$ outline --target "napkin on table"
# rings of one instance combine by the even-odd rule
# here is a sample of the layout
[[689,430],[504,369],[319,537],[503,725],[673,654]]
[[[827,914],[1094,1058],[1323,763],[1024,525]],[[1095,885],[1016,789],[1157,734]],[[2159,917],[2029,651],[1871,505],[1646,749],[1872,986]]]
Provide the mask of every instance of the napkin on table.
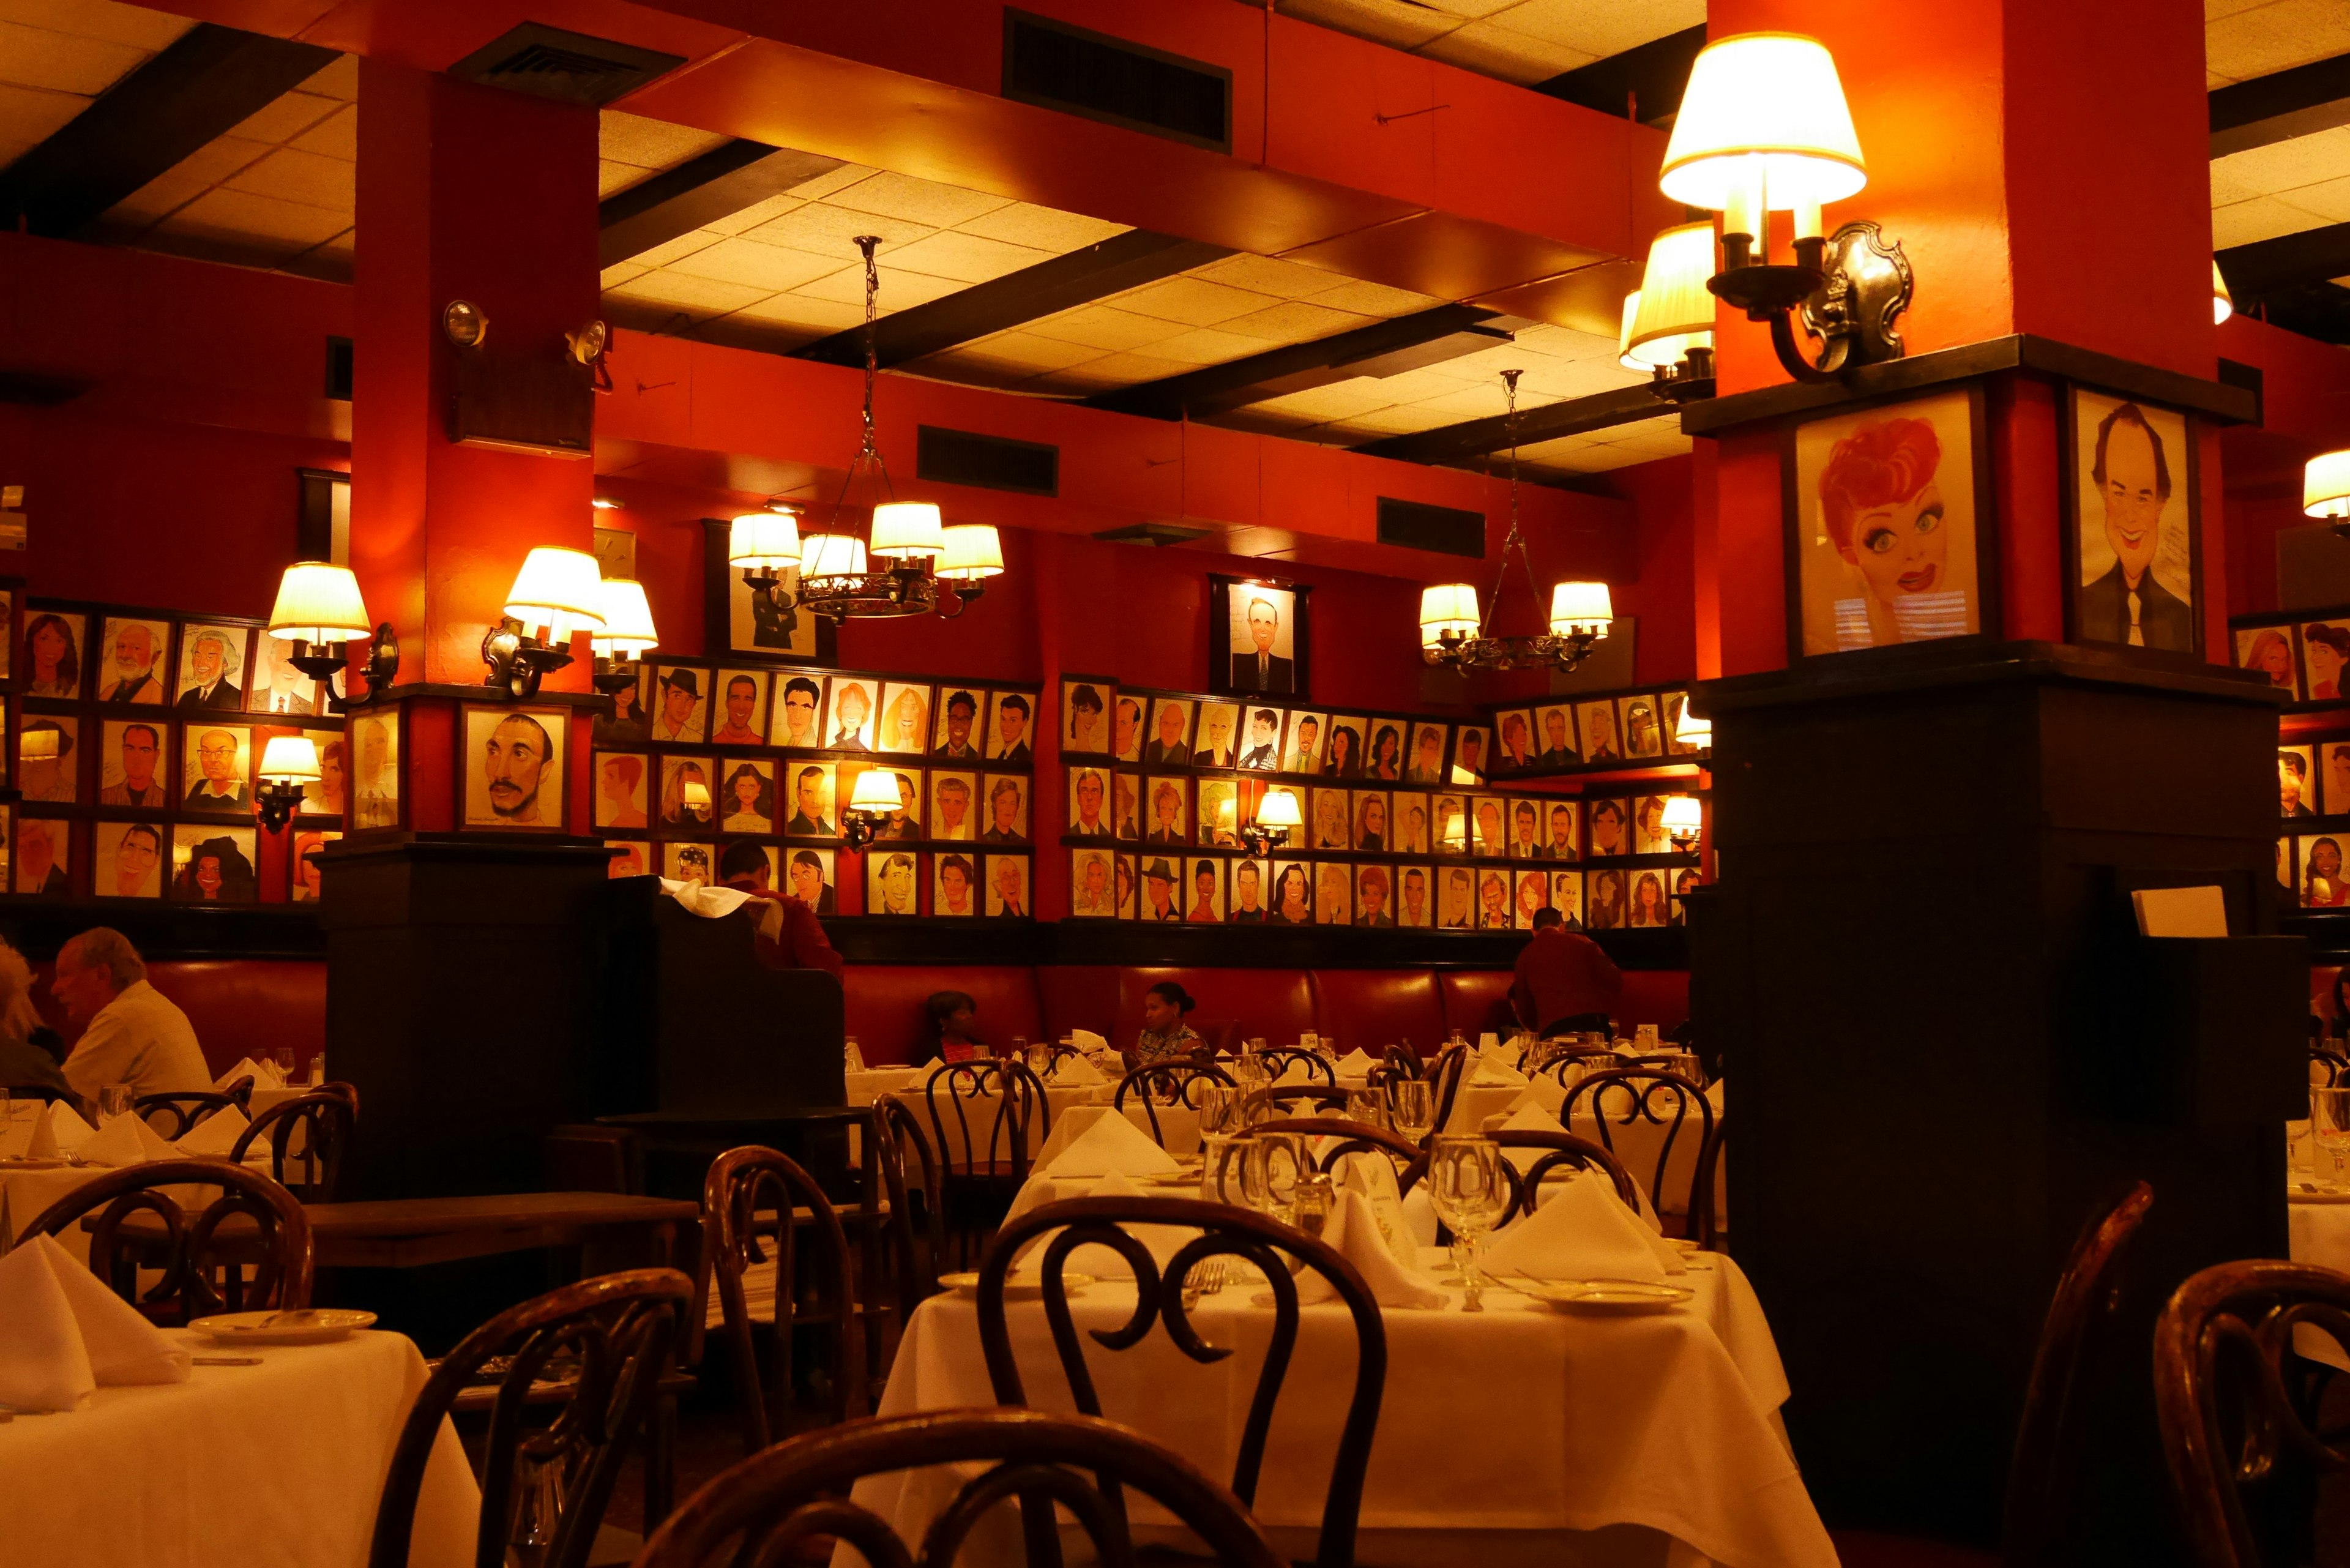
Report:
[[283,1088],[286,1085],[285,1074],[273,1063],[260,1062],[247,1055],[216,1080],[213,1085],[214,1092],[225,1092],[229,1085],[238,1079],[248,1075],[254,1078],[256,1087]]
[[1070,1033],[1070,1043],[1088,1055],[1107,1051],[1109,1044],[1105,1037],[1097,1033],[1081,1029],[1072,1029]]
[[1293,1060],[1284,1071],[1272,1083],[1274,1087],[1301,1087],[1324,1082],[1319,1074],[1309,1068],[1304,1061]]
[[[1415,1268],[1404,1265],[1382,1228],[1368,1196],[1351,1184],[1340,1190],[1320,1239],[1356,1267],[1379,1304],[1388,1307],[1436,1307],[1443,1304],[1445,1294]],[[1336,1288],[1309,1267],[1296,1275],[1299,1300],[1305,1303],[1335,1299]]]
[[1180,1168],[1180,1162],[1120,1114],[1103,1114],[1066,1146],[1039,1171],[1058,1179],[1113,1174],[1134,1177],[1170,1173]]
[[1048,1083],[1066,1086],[1103,1085],[1107,1081],[1098,1068],[1083,1056],[1061,1056],[1055,1062],[1046,1075]]
[[[180,1153],[194,1156],[228,1156],[233,1150],[235,1141],[252,1123],[234,1106],[217,1111],[192,1128],[176,1143]],[[266,1143],[257,1139],[250,1153],[267,1149]]]
[[33,1131],[27,1157],[40,1158],[55,1158],[65,1153],[79,1149],[93,1134],[90,1127],[71,1106],[60,1102],[52,1102],[44,1110]]
[[87,1162],[120,1167],[177,1157],[178,1151],[136,1115],[123,1114],[112,1118],[83,1142],[78,1153]]
[[1347,1156],[1339,1162],[1338,1190],[1358,1192],[1369,1205],[1379,1233],[1399,1265],[1408,1271],[1417,1270],[1419,1241],[1405,1215],[1395,1168],[1385,1154],[1366,1152]]
[[162,1334],[98,1280],[51,1237],[40,1234],[0,1256],[0,1403],[28,1411],[81,1410],[98,1386],[185,1381],[190,1374],[190,1352]]
[[1357,1046],[1335,1063],[1335,1073],[1342,1079],[1349,1078],[1361,1079],[1380,1064]]
[[1517,1274],[1549,1280],[1612,1278],[1656,1281],[1686,1272],[1678,1252],[1619,1200],[1610,1181],[1597,1173],[1584,1173],[1553,1189],[1534,1212],[1502,1231],[1482,1260],[1485,1270],[1498,1277]]
[[1483,1059],[1477,1063],[1469,1081],[1481,1085],[1523,1086],[1529,1082],[1527,1075],[1497,1055]]

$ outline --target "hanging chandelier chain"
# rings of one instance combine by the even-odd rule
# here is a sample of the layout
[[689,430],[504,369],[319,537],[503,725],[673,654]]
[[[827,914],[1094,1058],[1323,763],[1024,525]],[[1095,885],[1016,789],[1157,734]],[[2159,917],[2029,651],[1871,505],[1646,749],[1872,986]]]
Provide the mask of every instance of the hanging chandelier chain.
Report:
[[1523,573],[1528,588],[1539,610],[1542,605],[1541,590],[1534,574],[1520,526],[1518,483],[1519,411],[1517,402],[1517,389],[1522,369],[1511,369],[1500,371],[1506,395],[1505,431],[1509,439],[1509,483],[1508,499],[1509,526],[1497,566],[1493,589],[1486,602],[1480,629],[1486,632],[1497,621],[1501,598],[1513,555]]

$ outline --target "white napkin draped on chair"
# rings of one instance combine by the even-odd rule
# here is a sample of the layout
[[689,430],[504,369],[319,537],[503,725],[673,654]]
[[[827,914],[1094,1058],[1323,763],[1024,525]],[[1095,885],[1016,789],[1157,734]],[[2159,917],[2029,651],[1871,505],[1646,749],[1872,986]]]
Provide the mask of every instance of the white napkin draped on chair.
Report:
[[0,1404],[26,1411],[74,1411],[86,1408],[95,1389],[104,1386],[182,1382],[190,1376],[191,1353],[159,1332],[49,1236],[40,1234],[0,1256]]
[[1555,1187],[1545,1184],[1545,1198],[1533,1211],[1501,1232],[1488,1249],[1482,1266],[1497,1278],[1515,1274],[1547,1280],[1609,1278],[1657,1281],[1687,1272],[1676,1249],[1647,1227],[1617,1196],[1612,1185],[1604,1176],[1586,1172]]

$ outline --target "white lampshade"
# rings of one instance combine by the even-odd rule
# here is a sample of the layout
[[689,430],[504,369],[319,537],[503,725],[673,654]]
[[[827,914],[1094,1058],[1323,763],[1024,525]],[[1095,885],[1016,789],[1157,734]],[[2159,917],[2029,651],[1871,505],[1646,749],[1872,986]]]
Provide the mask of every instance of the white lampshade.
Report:
[[1659,182],[1664,195],[1690,206],[1724,212],[1741,195],[1759,189],[1768,210],[1784,210],[1840,201],[1859,192],[1866,182],[1866,166],[1833,57],[1817,39],[1788,33],[1752,33],[1710,43],[1695,58],[1667,150]]
[[1462,637],[1476,637],[1482,628],[1482,618],[1474,587],[1459,583],[1425,587],[1422,593],[1419,616],[1423,647],[1438,647],[1442,637],[1449,632]]
[[599,631],[603,628],[600,566],[595,557],[587,552],[560,547],[541,546],[531,549],[509,592],[504,612],[526,627],[551,626],[557,640],[566,640],[576,630]]
[[868,570],[865,542],[852,535],[831,534],[810,534],[803,538],[802,579],[826,576],[863,575]]
[[658,645],[658,636],[643,584],[632,579],[604,578],[600,584],[603,632],[590,639],[597,657],[634,660]]
[[1623,303],[1619,328],[1618,343],[1619,363],[1624,369],[1645,372],[1648,368],[1646,364],[1631,357],[1628,351],[1631,330],[1638,313],[1640,298],[1640,290],[1635,288],[1626,296]]
[[891,815],[902,809],[903,802],[893,773],[879,769],[869,769],[858,775],[852,792],[849,809]]
[[1676,794],[1666,797],[1662,825],[1668,836],[1697,834],[1702,828],[1702,806],[1695,796]]
[[2305,466],[2303,504],[2304,514],[2314,518],[2339,519],[2350,516],[2350,450],[2329,452],[2308,461]]
[[321,776],[319,761],[315,744],[308,737],[296,735],[271,736],[266,742],[258,775],[265,782],[317,782]]
[[1697,715],[1688,702],[1684,701],[1676,730],[1674,739],[1683,744],[1701,748],[1710,748],[1712,737],[1712,727],[1710,720]]
[[284,573],[267,629],[270,636],[315,643],[342,642],[369,637],[372,627],[355,576],[349,568],[327,563],[305,562],[289,566]]
[[1554,635],[1571,636],[1586,632],[1603,637],[1614,619],[1607,585],[1596,582],[1563,582],[1554,587],[1549,625]]
[[1256,825],[1265,827],[1298,828],[1303,826],[1303,817],[1295,791],[1277,788],[1266,792],[1260,802],[1255,815]]
[[1679,225],[1661,231],[1651,242],[1640,290],[1634,296],[1639,302],[1638,313],[1627,323],[1623,342],[1625,364],[1635,368],[1670,367],[1683,358],[1690,348],[1711,348],[1716,300],[1706,286],[1714,270],[1715,248],[1713,225],[1709,222]]
[[2213,315],[2215,326],[2227,320],[2234,312],[2232,296],[2225,279],[2214,257],[2211,268],[2212,276]]
[[786,513],[765,511],[737,515],[730,523],[729,566],[738,568],[772,571],[801,563],[802,545],[795,516]]
[[[1467,827],[1464,816],[1456,815],[1446,822],[1440,843],[1440,848],[1455,852],[1465,847],[1467,841]],[[1456,783],[1475,783],[1474,778],[1463,780],[1456,775]]]
[[961,524],[947,526],[943,532],[943,546],[936,569],[937,576],[950,580],[974,581],[1002,574],[1004,568],[1000,535],[994,526],[986,524]]
[[27,762],[57,760],[60,754],[61,731],[53,722],[45,724],[27,724],[19,734],[19,759]]
[[874,506],[869,545],[871,554],[887,559],[902,560],[936,556],[945,548],[940,509],[934,504],[890,502]]

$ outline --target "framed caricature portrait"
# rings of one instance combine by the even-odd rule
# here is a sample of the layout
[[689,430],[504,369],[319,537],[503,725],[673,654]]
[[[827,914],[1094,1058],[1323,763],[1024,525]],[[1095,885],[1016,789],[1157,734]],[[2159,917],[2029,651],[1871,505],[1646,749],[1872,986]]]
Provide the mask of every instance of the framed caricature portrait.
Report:
[[43,713],[23,718],[16,737],[16,777],[22,799],[47,804],[71,804],[79,800],[80,751],[80,720],[74,715]]
[[1527,771],[1536,766],[1540,749],[1536,744],[1533,711],[1527,708],[1502,711],[1494,716],[1499,756],[1493,767],[1499,772],[1516,773]]
[[670,753],[662,757],[657,816],[661,826],[670,831],[707,832],[714,826],[719,794],[719,765],[714,756]]
[[1196,819],[1196,839],[1201,846],[1238,847],[1237,835],[1240,820],[1239,784],[1228,780],[1201,780],[1197,785]]
[[1151,765],[1189,765],[1193,762],[1191,742],[1195,704],[1180,697],[1159,697],[1151,699],[1149,722],[1149,737],[1143,749],[1143,761]]
[[2294,640],[2294,629],[2290,624],[2258,628],[2237,628],[2232,633],[2235,667],[2262,671],[2272,685],[2298,700],[2304,692]]
[[1071,916],[1077,919],[1116,919],[1117,909],[1115,853],[1108,849],[1080,846],[1070,851]]
[[23,695],[41,698],[77,699],[82,692],[88,617],[78,612],[28,607],[24,625],[24,653],[20,672]]
[[2350,741],[2323,743],[2318,750],[2318,772],[2321,782],[2322,814],[2328,816],[2350,815]]
[[1665,868],[1648,868],[1625,872],[1628,887],[1627,929],[1662,929],[1671,924],[1667,881],[1671,873]]
[[1672,891],[1669,902],[1669,924],[1675,926],[1686,926],[1688,918],[1687,894],[1703,885],[1704,877],[1697,867],[1680,867],[1671,872]]
[[[166,755],[171,726],[153,719],[102,720],[99,728],[98,805],[158,810],[174,805]],[[322,775],[326,767],[326,747],[330,743],[339,752],[342,740],[321,733],[313,738],[319,744]],[[35,794],[32,785],[42,781],[28,780],[20,753],[19,778],[26,799],[51,798]],[[26,729],[41,720],[27,720]],[[337,767],[338,797],[340,767]],[[307,794],[303,809],[310,809]]]
[[353,715],[348,722],[353,756],[353,825],[356,829],[399,827],[402,820],[400,714],[376,712]]
[[2328,909],[2350,905],[2350,882],[2345,882],[2342,834],[2297,837],[2294,855],[2299,869],[2298,904],[2305,909]]
[[1014,691],[992,692],[985,760],[1009,767],[1026,768],[1032,764],[1035,698],[1028,692]]
[[783,831],[786,836],[831,838],[838,836],[836,786],[837,763],[789,760],[783,765],[788,810]]
[[1504,869],[1486,867],[1477,871],[1477,903],[1475,925],[1482,929],[1509,929],[1512,925],[1513,886],[1511,873]]
[[1470,867],[1455,866],[1438,868],[1438,924],[1441,929],[1469,929],[1474,927],[1476,909],[1475,877]]
[[1347,862],[1327,859],[1315,866],[1315,923],[1324,925],[1347,925],[1353,922],[1352,870]]
[[315,903],[320,901],[323,868],[319,857],[327,845],[340,839],[345,836],[339,830],[307,828],[296,832],[290,851],[290,900],[298,903]]
[[983,689],[949,685],[939,688],[931,745],[932,756],[946,760],[972,763],[981,760],[981,742],[984,733],[982,724],[988,693]]
[[1146,843],[1180,846],[1190,842],[1190,819],[1189,781],[1179,777],[1154,776],[1144,781],[1147,802],[1145,828],[1142,837]]
[[1400,719],[1376,717],[1368,722],[1365,776],[1388,783],[1401,782],[1403,778],[1408,723]]
[[2298,628],[2303,660],[2306,699],[2313,701],[2334,701],[2342,700],[2350,683],[2345,677],[2345,667],[2350,667],[2350,619],[2314,619],[2302,623]]
[[2281,745],[2276,749],[2282,818],[2317,816],[2320,793],[2314,748],[2309,745]]
[[464,827],[562,834],[566,826],[565,765],[569,713],[565,708],[462,707],[464,745],[460,756]]
[[932,857],[931,914],[941,918],[978,919],[983,903],[976,857],[967,853],[952,851]]
[[1193,761],[1197,766],[1232,770],[1238,766],[1239,755],[1241,708],[1238,703],[1211,701],[1200,703]]
[[1652,694],[1637,694],[1618,699],[1618,733],[1626,758],[1657,758],[1664,753],[1658,698]]
[[1546,858],[1543,820],[1545,800],[1519,796],[1507,802],[1507,853],[1510,858],[1523,860]]
[[604,840],[604,847],[615,852],[608,865],[608,880],[653,874],[652,846],[642,840]]
[[1392,928],[1397,924],[1393,887],[1394,874],[1389,867],[1381,863],[1363,863],[1354,868],[1353,899],[1355,911],[1352,923],[1363,928]]
[[708,670],[683,665],[658,664],[650,665],[650,733],[653,741],[664,744],[702,743],[707,735],[709,698],[712,676]]
[[711,681],[718,705],[711,716],[710,742],[716,744],[740,746],[766,745],[768,680],[766,671],[720,669]]
[[1121,763],[1139,763],[1148,737],[1146,733],[1147,699],[1120,692],[1112,702],[1112,744],[1114,759]]
[[874,750],[879,681],[866,676],[836,675],[830,680],[830,705],[825,720],[823,747],[831,751],[865,752]]
[[1119,771],[1113,774],[1111,779],[1111,800],[1112,820],[1116,836],[1121,839],[1139,840],[1142,831],[1142,807],[1143,778],[1140,774]]
[[1229,869],[1227,878],[1229,888],[1226,918],[1228,923],[1262,924],[1268,919],[1268,887],[1272,875],[1270,864],[1263,859],[1244,856],[1234,860]]
[[1367,722],[1363,716],[1332,713],[1327,720],[1328,732],[1323,746],[1322,776],[1350,779],[1367,776]]
[[876,838],[910,841],[923,839],[923,775],[920,769],[884,766],[879,770],[890,776],[899,803],[897,809],[889,813],[877,829]]
[[827,676],[812,671],[797,670],[775,670],[767,743],[783,748],[805,751],[821,749],[822,737],[821,722],[825,706]]
[[258,902],[255,849],[256,831],[254,827],[183,824],[173,827],[172,870],[170,895],[173,900],[195,903],[245,904]]
[[1633,854],[1627,802],[1621,798],[1607,797],[1585,801],[1585,813],[1588,836],[1587,856],[1592,858],[1624,857]]
[[1067,818],[1065,832],[1071,837],[1106,840],[1114,836],[1109,799],[1110,774],[1107,768],[1079,765],[1068,768],[1066,794]]
[[264,632],[254,639],[251,675],[246,687],[246,710],[251,712],[298,715],[321,714],[324,711],[323,695],[317,681],[289,662],[292,642]]
[[1269,772],[1278,769],[1284,714],[1277,708],[1245,703],[1242,709],[1243,735],[1239,744],[1238,766],[1243,770]]
[[1394,920],[1398,926],[1415,929],[1430,929],[1435,924],[1436,873],[1429,865],[1414,864],[1395,867],[1397,888]]
[[785,892],[824,917],[837,913],[835,850],[785,846]]
[[1463,786],[1473,786],[1484,783],[1489,775],[1492,746],[1492,732],[1489,727],[1481,725],[1462,725],[1456,730],[1454,760],[1451,767],[1451,782]]
[[978,842],[992,844],[1022,844],[1029,841],[1029,780],[1024,774],[988,774],[982,776],[983,815]]
[[[782,571],[780,591],[771,596],[755,595],[744,580],[742,570],[729,566],[731,523],[728,519],[704,519],[704,627],[710,628],[707,650],[714,656],[779,662],[828,665],[835,661],[835,628],[830,621],[788,605],[797,589],[798,569],[790,566]],[[723,628],[724,647],[720,649],[719,628]]]
[[1431,854],[1430,796],[1417,793],[1398,793],[1392,796],[1390,814],[1390,832],[1389,847],[1393,852],[1415,855]]
[[984,857],[984,906],[988,919],[1031,919],[1034,916],[1030,892],[1030,860],[1025,855],[989,855]]
[[714,885],[715,845],[704,842],[670,842],[662,845],[663,875],[673,881]]
[[1583,929],[1583,890],[1584,874],[1579,871],[1555,871],[1550,873],[1550,907],[1558,909],[1566,926],[1572,929]]
[[2067,477],[2060,492],[2066,504],[2067,634],[2072,641],[2147,648],[2192,655],[2201,651],[2202,568],[2199,538],[2199,456],[2193,422],[2186,414],[2075,386],[2069,389],[2063,451]]
[[1113,755],[1111,708],[1119,697],[1115,679],[1086,676],[1064,678],[1061,684],[1061,750],[1065,755],[1109,757]]
[[1184,920],[1195,923],[1224,923],[1226,912],[1224,860],[1212,857],[1194,857],[1182,861],[1183,888],[1182,894]]
[[182,810],[251,816],[255,804],[250,785],[253,763],[253,729],[242,723],[190,722],[180,725],[178,741],[182,768]]
[[1305,848],[1345,851],[1352,847],[1352,794],[1344,788],[1321,788],[1301,793],[1310,794],[1310,808],[1306,814]]
[[1576,797],[1546,797],[1540,803],[1542,843],[1541,857],[1555,861],[1574,862],[1581,859],[1581,801]]
[[339,823],[345,817],[348,798],[349,778],[348,742],[342,732],[331,730],[303,731],[312,742],[319,762],[320,778],[305,784],[298,814],[307,817],[329,817]]
[[244,707],[251,627],[237,624],[190,621],[182,626],[177,674],[173,688],[173,705],[181,709],[241,711]]
[[1279,771],[1295,774],[1315,775],[1320,774],[1324,743],[1328,720],[1325,714],[1298,710],[1288,713],[1287,726],[1280,754],[1281,763]]
[[776,832],[775,763],[764,758],[727,759],[719,761],[720,776],[714,791],[720,830],[738,834],[771,835]]
[[[13,888],[16,893],[61,898],[68,894],[72,868],[70,825],[62,819],[26,815],[13,809]],[[199,831],[192,828],[182,828],[183,832]]]
[[887,753],[919,756],[927,752],[931,732],[930,714],[932,689],[928,683],[885,681],[881,688],[881,710],[875,749]]
[[1458,794],[1440,793],[1431,796],[1430,823],[1431,854],[1458,856],[1471,853],[1470,828],[1467,797]]
[[1470,798],[1471,853],[1480,857],[1499,858],[1506,857],[1508,837],[1505,803],[1498,796],[1478,795]]
[[1307,925],[1314,924],[1312,864],[1295,860],[1272,861],[1272,888],[1267,899],[1267,924]]
[[1218,694],[1243,694],[1294,699],[1310,696],[1310,587],[1211,574],[1209,577],[1209,691]]
[[591,762],[596,773],[594,818],[597,827],[642,831],[650,826],[647,798],[650,786],[650,761],[645,753],[596,752]]
[[928,836],[932,839],[954,842],[971,842],[976,835],[978,776],[971,773],[933,770],[929,776]]
[[867,877],[865,914],[875,917],[910,918],[920,914],[920,869],[918,855],[907,850],[884,850],[878,847],[863,856]]
[[1545,869],[1518,869],[1514,872],[1512,894],[1512,928],[1529,931],[1532,928],[1534,915],[1548,906],[1549,888],[1549,874]]
[[105,703],[161,706],[166,701],[165,682],[170,673],[171,624],[167,619],[109,616],[101,622],[94,690],[97,700]]
[[1679,739],[1679,732],[1689,699],[1686,691],[1665,692],[1661,698],[1661,738],[1666,754],[1678,756],[1695,754],[1699,748],[1694,743]]
[[1794,430],[1792,461],[1783,455],[1790,606],[1790,657],[1817,656],[1980,633],[1998,624],[1987,450],[1980,388],[1962,387],[1804,422]]
[[1585,923],[1588,929],[1623,929],[1627,923],[1627,898],[1625,871],[1609,868],[1589,872],[1586,877],[1586,910]]
[[[151,821],[100,821],[94,826],[92,892],[96,898],[152,899],[162,896],[165,867],[171,862],[164,826]],[[317,838],[315,830],[297,836]]]
[[1633,797],[1632,807],[1633,853],[1643,856],[1672,854],[1674,848],[1664,824],[1667,796],[1651,793]]
[[1575,704],[1577,726],[1582,742],[1582,756],[1585,761],[1593,763],[1622,760],[1625,756],[1615,704],[1610,699],[1596,700]]
[[1367,853],[1388,853],[1396,847],[1392,838],[1391,808],[1392,796],[1385,792],[1356,792],[1352,797],[1352,848]]
[[1433,786],[1446,783],[1445,767],[1448,727],[1440,722],[1416,722],[1410,724],[1404,779],[1412,784]]
[[1584,760],[1578,744],[1572,705],[1564,701],[1538,705],[1533,711],[1534,742],[1537,748],[1536,760],[1544,769],[1574,765]]
[[1175,923],[1181,919],[1181,856],[1147,855],[1140,857],[1140,884],[1138,919],[1149,923]]
[[1139,857],[1133,855],[1120,854],[1116,857],[1115,877],[1115,895],[1117,906],[1117,918],[1121,920],[1133,920],[1139,919]]

